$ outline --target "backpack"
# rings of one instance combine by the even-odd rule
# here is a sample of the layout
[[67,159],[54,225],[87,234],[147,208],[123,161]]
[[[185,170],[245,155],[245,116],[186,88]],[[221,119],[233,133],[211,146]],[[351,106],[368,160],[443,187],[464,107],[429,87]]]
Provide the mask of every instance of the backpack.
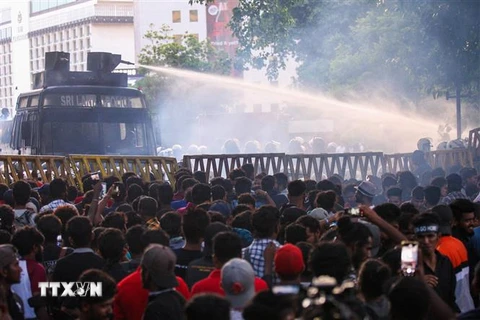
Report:
[[25,210],[20,216],[16,216],[15,214],[15,218],[14,223],[16,227],[20,227],[29,226],[33,224],[33,222],[32,215],[34,214],[33,212],[29,210]]

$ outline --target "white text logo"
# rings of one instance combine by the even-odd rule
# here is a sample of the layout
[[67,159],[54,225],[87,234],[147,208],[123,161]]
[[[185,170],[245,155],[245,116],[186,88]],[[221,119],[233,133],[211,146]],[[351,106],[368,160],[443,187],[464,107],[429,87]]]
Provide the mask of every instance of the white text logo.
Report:
[[[39,282],[40,293],[43,298],[49,295],[53,297],[102,297],[102,282]],[[50,292],[48,295],[48,290]]]

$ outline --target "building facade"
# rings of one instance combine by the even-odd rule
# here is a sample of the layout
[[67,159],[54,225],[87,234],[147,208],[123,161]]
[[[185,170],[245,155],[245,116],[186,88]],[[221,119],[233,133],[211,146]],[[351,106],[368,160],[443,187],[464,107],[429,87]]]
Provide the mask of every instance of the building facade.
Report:
[[14,109],[16,97],[21,93],[31,89],[33,74],[44,70],[44,60],[45,52],[56,51],[70,52],[70,70],[75,71],[86,71],[87,53],[93,51],[103,51],[121,54],[123,60],[135,61],[134,29],[133,24],[133,0],[40,0],[22,1],[11,1],[10,6],[0,10],[0,108]]

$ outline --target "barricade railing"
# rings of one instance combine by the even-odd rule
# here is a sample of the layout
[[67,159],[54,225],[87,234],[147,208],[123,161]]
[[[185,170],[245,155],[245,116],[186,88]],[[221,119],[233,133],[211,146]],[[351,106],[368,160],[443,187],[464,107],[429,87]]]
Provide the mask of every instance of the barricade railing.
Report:
[[476,128],[469,131],[469,138],[468,147],[473,153],[473,158],[476,159],[480,158],[480,128]]
[[441,167],[445,169],[454,165],[459,165],[463,167],[474,167],[473,154],[475,153],[475,149],[453,149],[451,150],[439,150],[430,152],[426,154],[427,161],[431,166],[432,168]]
[[125,172],[133,172],[140,176],[145,181],[150,181],[154,180],[163,181],[169,181],[173,187],[175,184],[174,172],[179,168],[175,158],[146,156],[114,156],[92,155],[69,155],[68,159],[70,166],[74,173],[77,184],[81,187],[81,178],[88,173],[96,172],[100,172],[103,177],[112,175],[120,178]]
[[412,168],[411,158],[412,154],[410,153],[402,153],[400,154],[385,154],[384,157],[384,168],[383,173],[395,173],[401,171],[411,171],[413,167]]
[[45,183],[50,182],[54,179],[61,177],[67,180],[68,184],[74,184],[74,177],[69,174],[69,164],[65,157],[57,156],[34,156],[12,155],[0,155],[0,168],[1,172],[0,177],[0,182],[9,185],[14,182],[25,179],[30,180],[40,180]]
[[193,171],[203,171],[207,173],[210,179],[218,176],[227,177],[230,171],[243,165],[249,163],[253,164],[255,174],[263,172],[268,174],[272,174],[285,171],[286,166],[284,153],[275,153],[273,154],[236,154],[232,155],[228,154],[214,155],[185,155],[183,159],[183,165]]
[[293,179],[314,179],[317,181],[321,180],[334,174],[338,174],[347,179],[352,178],[365,180],[369,174],[376,175],[383,169],[383,153],[347,153],[343,154],[306,154],[286,155],[286,160],[288,172]]

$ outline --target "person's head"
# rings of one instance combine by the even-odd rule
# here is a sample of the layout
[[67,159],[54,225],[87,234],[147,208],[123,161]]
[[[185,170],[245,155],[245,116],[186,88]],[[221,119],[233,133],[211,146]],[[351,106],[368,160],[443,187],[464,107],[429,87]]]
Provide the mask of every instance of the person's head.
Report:
[[22,269],[21,268],[17,256],[17,250],[14,245],[8,244],[2,244],[0,247],[0,283],[5,283],[9,285],[20,283]]
[[101,255],[107,263],[107,265],[119,262],[124,257],[127,252],[127,245],[124,234],[119,230],[115,228],[106,228],[100,235],[97,242],[98,249]]
[[18,250],[19,256],[24,257],[33,253],[36,254],[41,254],[43,249],[44,237],[35,227],[26,226],[21,228],[16,231],[12,238],[12,243]]
[[250,211],[250,209],[247,205],[243,205],[239,204],[232,210],[232,217],[234,217],[234,218],[241,213],[246,211]]
[[439,238],[439,227],[440,223],[439,219],[435,214],[429,213],[422,213],[414,218],[412,222],[414,228],[415,238],[419,243],[419,246],[425,256],[432,256],[434,253],[438,244]]
[[446,174],[445,170],[441,167],[437,167],[432,170],[432,179],[439,177],[444,178]]
[[231,304],[232,308],[239,309],[243,309],[252,300],[255,295],[255,273],[250,263],[243,259],[239,258],[233,258],[224,265],[221,270],[221,286],[224,290],[226,298]]
[[417,209],[421,208],[424,205],[425,201],[425,197],[424,188],[420,186],[416,186],[412,191],[411,196],[411,202]]
[[134,184],[138,185],[139,186],[143,189],[144,185],[144,181],[139,177],[137,175],[133,175],[129,177],[128,177],[126,181],[126,186],[128,187]]
[[285,230],[285,243],[289,243],[290,244],[295,245],[299,242],[303,242],[307,240],[307,236],[306,229],[304,226],[298,224],[292,223],[286,227]]
[[475,226],[475,219],[476,221],[475,212],[475,204],[469,200],[465,199],[457,199],[450,204],[450,208],[451,208],[454,216],[455,224],[457,228],[469,234],[473,234],[473,229]]
[[84,283],[88,282],[93,283],[101,283],[101,296],[97,297],[92,297],[88,295],[78,298],[80,315],[81,313],[80,319],[97,320],[108,320],[113,318],[113,302],[116,291],[116,281],[106,273],[100,270],[94,269],[89,269],[81,274],[78,281]]
[[359,271],[359,275],[358,282],[359,290],[367,301],[375,300],[379,297],[385,293],[383,289],[385,285],[390,278],[391,274],[390,268],[385,264],[379,260],[375,259],[367,259],[361,266]]
[[437,205],[439,203],[441,196],[441,190],[440,188],[436,186],[431,185],[424,188],[425,202],[428,207],[432,207]]
[[414,230],[412,222],[413,219],[416,214],[415,213],[407,212],[402,212],[398,219],[399,230],[410,240],[414,240]]
[[102,221],[101,226],[107,228],[115,228],[123,232],[124,233],[127,229],[126,224],[127,220],[126,215],[122,212],[113,212],[106,216],[104,220]]
[[225,188],[221,185],[214,185],[216,186],[212,186],[211,191],[212,197],[212,201],[221,200],[226,200],[226,193]]
[[278,173],[274,174],[274,176],[276,183],[277,189],[278,191],[282,191],[286,189],[288,184],[288,177],[285,173],[281,172],[282,173]]
[[229,179],[233,182],[234,180],[235,182],[237,178],[242,177],[246,177],[246,173],[241,168],[237,168],[233,170],[229,173]]
[[253,213],[251,218],[253,231],[254,231],[254,236],[258,239],[272,238],[276,238],[278,232],[279,220],[279,212],[277,208],[272,206],[262,206]]
[[452,233],[452,227],[454,223],[454,218],[453,213],[450,207],[446,205],[438,205],[431,208],[431,213],[432,213],[438,217],[439,221],[439,231],[440,235],[451,235]]
[[287,294],[279,295],[272,292],[272,290],[268,290],[257,293],[249,305],[243,311],[242,315],[244,320],[286,320],[295,319],[295,315],[298,307],[298,297],[295,295]]
[[412,163],[416,166],[418,166],[423,164],[426,162],[425,157],[425,155],[423,151],[419,150],[415,150],[412,155]]
[[142,217],[145,220],[151,219],[151,218],[155,217],[158,209],[158,204],[156,200],[154,198],[146,196],[144,196],[139,199],[138,206],[138,212]]
[[392,225],[398,229],[399,228],[398,221],[399,216],[400,218],[401,213],[400,209],[395,204],[389,203],[385,203],[374,207],[374,210],[381,218]]
[[202,242],[203,240],[206,227],[210,224],[210,218],[208,214],[205,210],[201,209],[195,209],[187,212],[183,217],[183,233],[187,242],[187,243],[198,244]]
[[129,185],[127,191],[127,202],[131,204],[133,203],[133,201],[139,197],[144,195],[144,191],[142,187],[141,186],[136,184],[131,184],[133,185]]
[[31,188],[30,184],[24,181],[20,180],[20,181],[15,182],[12,189],[13,189],[13,195],[14,201],[16,206],[25,206],[29,201],[31,192]]
[[447,181],[444,177],[437,177],[433,179],[432,178],[431,185],[438,187],[439,189],[440,187],[441,193],[441,197],[445,197],[448,194]]
[[392,285],[387,295],[390,302],[390,319],[395,320],[425,320],[430,308],[430,293],[425,283],[413,277],[399,277],[397,281]]
[[66,200],[67,188],[67,184],[65,180],[61,178],[54,178],[50,183],[49,189],[50,191],[50,197],[53,199],[61,199]]
[[256,201],[254,197],[249,193],[243,193],[238,196],[238,204],[242,204],[248,206],[250,210],[254,210],[255,208]]
[[66,230],[67,236],[68,234],[70,244],[75,248],[79,248],[88,247],[92,239],[92,228],[93,230],[92,224],[89,218],[84,216],[76,216],[72,218],[67,222]]
[[299,201],[303,201],[305,197],[306,187],[305,182],[301,180],[294,180],[289,183],[287,188],[288,192],[288,197],[291,203],[292,202]]
[[218,234],[222,232],[225,232],[231,230],[226,225],[220,222],[212,222],[207,226],[205,230],[204,243],[204,248],[203,252],[205,256],[212,256],[213,252],[213,238]]
[[161,206],[168,206],[173,200],[174,193],[171,185],[167,183],[153,183],[149,188],[149,196],[150,196],[157,200],[157,201],[161,208]]
[[306,240],[307,242],[312,244],[313,245],[317,244],[319,237],[320,239],[321,231],[320,222],[316,219],[314,217],[307,215],[305,215],[298,218],[295,223],[304,226],[306,230],[307,239]]
[[362,262],[371,257],[371,252],[373,244],[373,237],[371,232],[366,225],[358,222],[353,222],[350,217],[346,216],[339,219],[338,224],[338,239],[346,245],[350,252],[353,265],[357,271]]
[[316,200],[317,195],[321,192],[315,189],[308,192],[308,203],[310,207],[310,209],[313,209],[317,207]]
[[351,207],[355,207],[356,206],[355,191],[356,193],[355,185],[353,184],[347,184],[343,189],[342,194],[345,204],[347,204]]
[[382,181],[382,188],[383,192],[387,191],[388,189],[397,185],[397,179],[392,175],[386,175],[388,176],[383,176]]
[[367,181],[363,181],[356,187],[356,191],[355,195],[357,203],[367,205],[371,205],[377,191],[375,185],[372,183]]
[[276,180],[274,176],[270,175],[266,175],[266,176],[262,178],[261,183],[261,189],[269,193],[274,192],[276,185]]
[[449,193],[453,192],[457,192],[461,191],[462,187],[462,180],[461,176],[455,173],[451,173],[453,174],[449,174],[446,178],[447,184],[447,188]]
[[390,187],[386,192],[386,196],[388,200],[388,202],[393,204],[397,206],[399,208],[402,203],[402,189],[398,187]]
[[180,215],[175,212],[171,211],[173,212],[168,212],[163,215],[160,220],[160,223],[161,229],[165,231],[170,237],[171,238],[179,237],[181,234],[181,230],[182,220]]
[[172,250],[169,247],[158,244],[150,244],[145,250],[141,262],[141,272],[143,287],[148,290],[153,291],[164,289],[174,288],[178,286],[178,282],[174,273],[176,261],[176,256]]
[[168,235],[165,231],[161,230],[145,230],[141,238],[141,243],[143,247],[142,251],[151,244],[159,244],[165,246],[169,246],[169,240],[170,240]]
[[238,195],[245,193],[250,193],[252,188],[252,181],[246,177],[239,177],[235,179],[235,193]]
[[230,320],[230,305],[229,301],[222,297],[214,294],[200,294],[195,296],[190,300],[189,300],[185,307],[186,320],[204,320],[208,319],[223,320]]
[[460,172],[461,177],[463,186],[467,187],[470,186],[476,186],[477,184],[477,170],[474,168],[463,168]]
[[234,232],[228,231],[224,231],[226,232],[221,232],[215,235],[212,240],[213,256],[213,260],[216,267],[220,268],[226,263],[230,260],[234,258],[241,258],[242,254],[242,242],[240,237]]
[[300,281],[300,276],[303,272],[305,268],[302,252],[299,248],[294,245],[289,243],[284,245],[280,248],[279,248],[275,254],[274,260],[275,266],[275,271],[279,277],[281,281]]
[[40,217],[37,223],[37,228],[43,235],[45,239],[45,242],[50,243],[56,243],[58,237],[61,233],[62,229],[62,223],[60,219],[56,216],[52,214],[47,214]]
[[324,276],[330,276],[336,279],[337,283],[341,283],[345,280],[351,269],[351,260],[346,245],[340,242],[326,242],[322,241],[312,250],[310,257],[309,266],[315,277]]
[[330,190],[331,191],[325,191],[319,192],[317,196],[315,201],[316,203],[316,207],[325,209],[328,212],[332,212],[336,202],[337,196],[335,192]]
[[129,228],[126,233],[125,238],[127,244],[129,249],[129,252],[133,255],[140,255],[143,253],[144,247],[142,243],[142,235],[144,234],[145,230],[141,225],[136,225]]
[[412,203],[408,202],[404,202],[400,207],[400,211],[403,213],[411,213],[415,214],[415,215],[419,213],[419,211]]
[[245,173],[247,178],[249,178],[251,180],[255,179],[254,178],[255,172],[254,165],[251,163],[247,163],[243,165],[242,164],[241,168]]
[[0,205],[0,228],[1,230],[5,230],[11,234],[13,234],[15,229],[14,225],[15,215],[14,211],[11,206],[7,205]]
[[203,184],[206,184],[207,182],[207,176],[206,172],[202,171],[197,171],[193,173],[193,177],[198,181]]
[[245,229],[250,231],[254,230],[253,229],[251,221],[252,211],[245,211],[241,213],[235,216],[236,217],[232,220],[231,225],[234,228],[238,228]]
[[413,189],[413,188],[417,186],[417,180],[415,176],[412,172],[408,171],[402,171],[397,173],[398,179],[398,184],[401,189],[405,191],[409,191]]
[[3,244],[7,244],[11,243],[12,235],[11,233],[5,230],[1,229],[0,230],[0,245]]
[[211,202],[211,189],[209,185],[204,183],[199,183],[192,187],[192,198],[193,202],[195,205],[199,205],[208,202],[206,203]]

